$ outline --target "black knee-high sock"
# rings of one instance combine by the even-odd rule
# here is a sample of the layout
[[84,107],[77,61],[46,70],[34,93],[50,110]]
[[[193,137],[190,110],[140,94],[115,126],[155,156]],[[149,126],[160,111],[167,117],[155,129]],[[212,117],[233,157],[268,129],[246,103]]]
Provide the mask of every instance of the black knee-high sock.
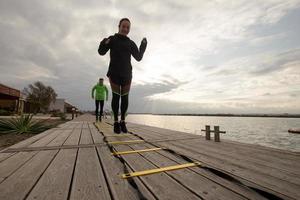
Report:
[[114,115],[114,120],[117,121],[118,121],[119,104],[120,99],[120,95],[115,93],[114,92],[112,96],[112,100],[111,104]]
[[125,120],[126,110],[127,112],[128,106],[128,94],[121,96],[121,120]]

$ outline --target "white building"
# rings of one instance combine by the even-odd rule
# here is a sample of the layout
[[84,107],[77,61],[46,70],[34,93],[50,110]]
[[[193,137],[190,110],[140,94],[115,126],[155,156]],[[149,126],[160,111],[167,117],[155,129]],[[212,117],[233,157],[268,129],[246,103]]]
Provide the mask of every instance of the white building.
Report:
[[49,107],[49,111],[60,110],[58,111],[66,113],[70,113],[72,112],[72,108],[78,109],[76,107],[67,102],[66,101],[66,100],[61,98],[57,98],[55,102],[51,102]]

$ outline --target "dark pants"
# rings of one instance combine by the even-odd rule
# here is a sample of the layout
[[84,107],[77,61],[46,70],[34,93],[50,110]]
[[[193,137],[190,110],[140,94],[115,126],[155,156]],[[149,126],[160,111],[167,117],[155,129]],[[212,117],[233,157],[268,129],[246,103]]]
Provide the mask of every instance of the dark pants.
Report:
[[98,120],[99,116],[98,118],[99,114],[99,103],[100,105],[100,119],[101,121],[101,117],[103,113],[104,100],[95,100],[96,109],[95,112],[96,116],[96,120]]

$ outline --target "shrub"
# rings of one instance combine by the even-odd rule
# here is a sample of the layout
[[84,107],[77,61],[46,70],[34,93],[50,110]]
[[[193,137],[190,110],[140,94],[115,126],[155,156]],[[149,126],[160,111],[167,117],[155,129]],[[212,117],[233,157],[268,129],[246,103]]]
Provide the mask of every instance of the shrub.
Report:
[[66,120],[66,114],[64,113],[59,113],[59,116],[61,120]]
[[62,120],[66,120],[66,114],[58,110],[53,110],[55,111],[52,111],[51,117],[58,117]]
[[10,111],[2,109],[0,109],[0,116],[8,116],[12,114]]
[[51,125],[45,125],[44,122],[46,120],[35,120],[35,121],[32,119],[33,115],[21,115],[21,116],[17,118],[5,119],[0,119],[0,133],[15,133],[17,134],[30,133],[34,134],[42,132],[48,129],[54,127]]

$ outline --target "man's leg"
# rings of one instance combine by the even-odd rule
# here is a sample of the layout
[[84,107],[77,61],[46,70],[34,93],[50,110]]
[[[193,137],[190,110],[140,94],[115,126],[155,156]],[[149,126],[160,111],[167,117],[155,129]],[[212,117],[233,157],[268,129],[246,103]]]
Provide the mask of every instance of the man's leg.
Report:
[[102,121],[103,109],[104,104],[104,100],[100,100],[100,119],[99,117],[100,123]]
[[95,100],[95,104],[96,108],[95,113],[96,117],[96,121],[98,121],[98,117],[99,105],[99,100]]

